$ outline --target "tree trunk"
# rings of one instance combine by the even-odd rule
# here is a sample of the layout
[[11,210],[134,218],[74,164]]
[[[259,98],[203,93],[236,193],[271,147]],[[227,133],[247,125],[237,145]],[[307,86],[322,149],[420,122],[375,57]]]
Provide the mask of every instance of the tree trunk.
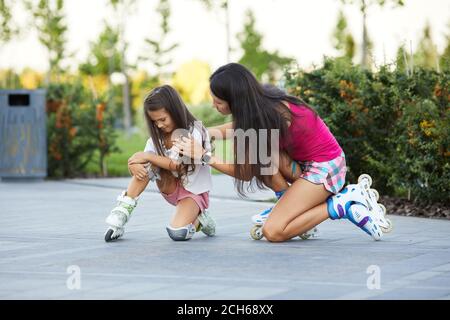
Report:
[[227,63],[231,62],[230,54],[231,50],[230,37],[230,21],[229,8],[229,4],[228,0],[226,0],[225,4],[226,22],[226,36],[227,54]]
[[122,63],[123,64],[122,71],[124,76],[125,82],[123,85],[123,102],[124,122],[124,126],[126,134],[129,137],[131,134],[131,121],[130,100],[130,87],[129,78],[126,72],[124,60],[124,56],[123,54]]
[[366,13],[367,8],[365,0],[363,0],[361,9],[363,14],[363,29],[362,50],[361,65],[364,69],[368,67],[368,41],[367,20],[367,11]]
[[127,71],[126,56],[125,51],[126,53],[126,47],[124,35],[125,35],[125,16],[122,12],[122,16],[120,29],[121,39],[123,43],[122,57],[121,62],[121,66],[123,77],[124,75],[125,82],[123,85],[123,99],[124,127],[127,137],[130,137],[131,133],[131,123],[130,100],[130,85],[128,76]]

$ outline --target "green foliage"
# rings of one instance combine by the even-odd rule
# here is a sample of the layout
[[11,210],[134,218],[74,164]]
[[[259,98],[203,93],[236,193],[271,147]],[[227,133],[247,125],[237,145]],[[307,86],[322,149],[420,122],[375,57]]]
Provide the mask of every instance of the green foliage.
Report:
[[426,68],[433,69],[437,69],[437,65],[439,60],[439,56],[437,48],[432,39],[432,34],[431,27],[429,23],[427,23],[423,31],[422,37],[419,41],[418,47],[414,56],[414,65],[419,66]]
[[165,46],[166,39],[170,31],[169,24],[169,20],[171,12],[170,8],[170,4],[168,0],[160,0],[156,10],[161,16],[161,34],[159,39],[152,39],[148,38],[144,40],[147,46],[146,54],[141,57],[140,56],[140,60],[149,61],[156,67],[158,75],[161,73],[161,69],[166,66],[172,64],[172,59],[168,57],[172,51],[178,47],[178,44],[172,44],[168,46]]
[[67,26],[65,21],[64,6],[64,0],[40,0],[36,3],[35,1],[27,0],[25,2],[27,9],[31,12],[34,19],[34,23],[37,29],[39,40],[46,48],[49,54],[49,59],[50,75],[56,75],[62,72],[63,70],[61,63],[66,57],[66,40]]
[[87,62],[80,65],[79,68],[82,73],[89,75],[107,75],[121,71],[122,59],[122,53],[118,50],[119,36],[118,30],[107,24],[105,24],[104,29],[99,36],[96,42],[91,43],[90,48],[90,55]]
[[395,6],[403,6],[405,2],[404,0],[341,0],[342,3],[347,4],[352,4],[356,3],[360,6],[360,10],[364,12],[370,6],[376,4],[380,6],[383,6],[389,3],[390,3]]
[[204,126],[208,127],[220,125],[231,121],[231,115],[225,116],[216,111],[211,105],[203,104],[202,105],[194,106],[189,109],[194,116],[203,123]]
[[446,47],[440,57],[440,62],[439,60],[441,70],[446,71],[448,72],[450,69],[450,22],[448,25],[448,29],[446,37],[447,41]]
[[9,42],[11,39],[19,34],[19,30],[17,26],[13,24],[12,9],[12,5],[14,1],[8,0],[0,0],[0,42]]
[[255,29],[255,17],[251,10],[247,10],[247,19],[244,26],[244,30],[238,34],[240,45],[243,51],[243,55],[238,62],[249,68],[255,75],[258,79],[274,83],[277,76],[277,72],[281,72],[285,66],[289,65],[293,60],[293,59],[281,56],[277,51],[273,52],[270,52],[262,48],[262,44],[263,36]]
[[350,64],[347,59],[325,60],[324,66],[310,72],[300,71],[287,74],[287,87],[290,93],[300,96],[309,104],[316,107],[317,111],[327,124],[345,151],[349,168],[348,180],[352,182],[362,173],[368,172],[375,180],[375,188],[391,194],[410,189],[416,201],[441,201],[449,196],[450,182],[449,148],[450,142],[449,75],[418,67],[410,77],[401,70],[391,71],[387,65],[375,73]]
[[342,57],[346,57],[348,59],[352,60],[355,55],[355,41],[352,35],[347,28],[348,27],[346,18],[342,10],[338,13],[338,19],[333,35],[332,39],[334,48],[340,51]]
[[369,7],[373,5],[378,5],[382,7],[389,3],[395,6],[404,6],[404,0],[340,0],[344,4],[358,4],[362,15],[362,22],[363,26],[362,28],[363,32],[362,36],[361,55],[361,66],[364,68],[370,67],[373,63],[372,62],[371,50],[373,49],[373,44],[370,39],[368,30],[367,25],[367,16]]
[[106,156],[116,150],[114,143],[116,137],[112,125],[112,117],[107,111],[105,102],[101,99],[95,99],[89,91],[84,88],[81,82],[76,81],[71,83],[50,84],[47,88],[47,118],[48,156],[48,172],[51,177],[71,177],[80,173],[92,159],[95,151],[100,154],[100,161],[99,166],[105,174],[104,161]]

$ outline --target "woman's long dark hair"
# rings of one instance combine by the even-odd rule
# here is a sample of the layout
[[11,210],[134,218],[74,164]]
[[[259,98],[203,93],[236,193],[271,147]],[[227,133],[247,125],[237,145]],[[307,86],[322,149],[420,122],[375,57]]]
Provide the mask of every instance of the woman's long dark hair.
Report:
[[[164,138],[161,131],[151,119],[148,113],[150,111],[155,111],[165,109],[172,119],[175,124],[176,129],[185,129],[187,133],[195,124],[197,120],[190,112],[175,89],[168,85],[165,85],[155,88],[148,94],[144,100],[144,116],[146,120],[151,138],[156,149],[158,155],[162,156],[166,156],[164,149]],[[195,170],[195,164],[191,163],[188,164],[182,163],[178,172],[180,177],[184,179],[188,173]],[[167,170],[161,169],[162,176],[166,176],[168,174],[172,174]],[[161,183],[164,185],[165,178]],[[198,128],[201,130],[204,128]]]
[[[214,96],[228,103],[231,111],[234,129],[241,129],[245,131],[251,129],[256,129],[258,140],[258,144],[251,144],[246,141],[245,148],[245,154],[246,164],[241,164],[237,163],[237,144],[234,142],[235,186],[240,195],[245,195],[244,187],[244,180],[256,178],[256,186],[261,189],[270,184],[270,176],[262,175],[260,170],[264,167],[261,163],[259,153],[259,129],[268,129],[268,134],[267,149],[268,155],[272,155],[270,140],[270,129],[279,129],[280,139],[289,143],[288,126],[288,122],[296,115],[281,102],[285,101],[297,105],[304,105],[309,108],[307,104],[299,98],[289,95],[277,87],[269,85],[262,85],[248,69],[241,65],[236,63],[230,63],[219,68],[210,76],[210,89]],[[258,158],[255,164],[251,164],[247,163],[248,156],[250,148],[257,148],[256,153]],[[251,188],[252,184],[248,186]]]

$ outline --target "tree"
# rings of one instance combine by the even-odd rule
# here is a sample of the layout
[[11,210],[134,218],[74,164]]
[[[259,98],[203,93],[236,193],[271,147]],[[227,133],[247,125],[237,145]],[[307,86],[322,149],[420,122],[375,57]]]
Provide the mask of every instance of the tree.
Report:
[[368,34],[367,21],[367,16],[368,10],[371,5],[376,4],[380,6],[383,6],[389,2],[396,6],[404,6],[404,0],[339,0],[345,4],[352,4],[356,3],[360,6],[360,10],[362,14],[363,18],[363,29],[362,42],[361,65],[366,69],[369,65],[370,54],[371,44]]
[[126,22],[126,18],[134,9],[136,4],[136,0],[109,0],[109,4],[110,3],[115,13],[116,19],[118,22],[117,28],[118,28],[119,39],[119,43],[121,43],[121,47],[120,49],[122,53],[121,66],[121,70],[123,77],[123,103],[124,125],[125,131],[128,137],[131,135],[131,127],[132,123],[131,116],[131,106],[130,87],[130,83],[128,73],[128,66],[126,59],[127,44],[125,40]]
[[227,57],[226,55],[227,62],[231,62],[230,54],[231,56],[231,51],[230,30],[230,23],[229,4],[229,0],[200,0],[206,7],[209,11],[214,10],[222,10],[224,14],[225,18],[226,39],[227,53]]
[[430,24],[427,22],[424,28],[422,37],[419,42],[417,49],[414,55],[414,64],[426,68],[433,69],[437,69],[437,65],[439,60],[439,56],[437,48],[432,39],[432,33]]
[[12,18],[12,10],[11,10],[14,1],[6,0],[0,0],[0,43],[4,43],[8,42],[15,36],[19,35],[19,27],[15,25],[15,24]]
[[90,43],[90,55],[87,62],[80,65],[79,68],[82,73],[89,75],[109,75],[115,72],[120,72],[122,64],[122,54],[119,50],[118,44],[119,42],[119,32],[111,26],[105,23],[104,29],[99,36],[98,41]]
[[450,23],[448,23],[448,31],[446,36],[447,42],[446,48],[444,50],[441,56],[440,57],[440,64],[441,70],[445,71],[449,71],[450,69]]
[[355,52],[355,42],[352,34],[348,31],[347,26],[347,21],[345,15],[341,9],[338,15],[338,19],[332,39],[334,48],[339,51],[342,56],[351,60],[354,58]]
[[49,71],[47,81],[48,82],[52,76],[60,74],[63,70],[61,64],[64,59],[68,57],[66,50],[66,40],[67,26],[65,21],[64,4],[64,0],[39,0],[38,2],[34,1],[26,0],[25,4],[27,9],[30,11],[33,17],[33,22],[38,32],[39,41],[46,47],[49,57]]
[[[13,19],[12,9],[14,1],[6,0],[0,0],[0,49],[6,44],[14,37],[20,35],[20,29],[15,23]],[[2,81],[2,86],[7,87],[17,87],[19,82],[14,77],[14,72],[11,70],[6,70],[1,77]]]
[[412,70],[413,68],[411,55],[409,54],[404,45],[403,45],[398,48],[397,52],[396,61],[396,66],[398,70],[402,71],[407,73],[407,75],[411,75],[412,74]]
[[270,82],[274,82],[277,75],[276,73],[293,61],[293,59],[281,56],[278,51],[270,52],[262,48],[262,43],[263,37],[255,28],[255,18],[252,11],[248,10],[246,14],[246,21],[244,25],[244,30],[237,36],[241,47],[244,53],[238,62],[248,67],[255,74],[258,79],[267,80]]
[[161,34],[159,39],[155,40],[148,38],[144,40],[148,48],[145,53],[140,59],[145,61],[146,60],[151,61],[157,71],[157,75],[160,76],[164,67],[172,63],[172,59],[168,57],[171,52],[178,47],[178,44],[171,44],[166,47],[165,44],[168,35],[170,31],[169,20],[171,12],[170,8],[170,4],[168,0],[160,0],[156,10],[161,16]]

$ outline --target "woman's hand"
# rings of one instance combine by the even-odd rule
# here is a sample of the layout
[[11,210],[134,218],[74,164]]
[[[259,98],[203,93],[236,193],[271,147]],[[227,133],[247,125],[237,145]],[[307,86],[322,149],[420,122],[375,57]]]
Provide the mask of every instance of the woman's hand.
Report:
[[148,172],[146,168],[143,164],[129,164],[128,167],[130,174],[135,177],[140,181],[145,180],[146,177],[148,177]]
[[182,155],[186,156],[192,159],[199,160],[201,159],[205,151],[200,143],[199,143],[193,139],[184,137],[180,137],[182,138],[175,140],[174,145],[179,151]]
[[142,164],[150,162],[149,157],[149,153],[145,152],[138,152],[128,159],[128,165],[135,164]]

